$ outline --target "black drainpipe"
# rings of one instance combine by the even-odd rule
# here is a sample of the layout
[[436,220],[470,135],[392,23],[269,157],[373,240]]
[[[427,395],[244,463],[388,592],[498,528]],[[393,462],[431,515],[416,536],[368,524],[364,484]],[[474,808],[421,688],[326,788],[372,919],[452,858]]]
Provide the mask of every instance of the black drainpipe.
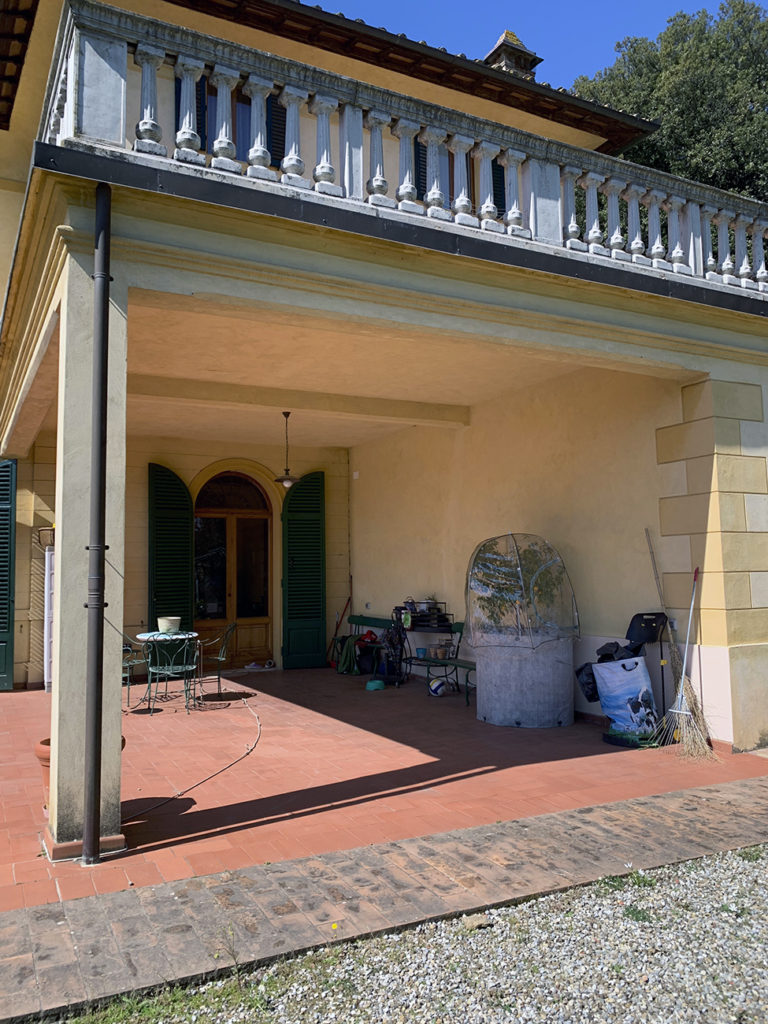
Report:
[[98,183],[96,190],[94,271],[94,313],[90,506],[90,527],[88,551],[87,652],[85,744],[84,823],[82,863],[98,864],[100,855],[100,835],[104,629],[106,468],[108,332],[110,264],[111,189],[108,184]]

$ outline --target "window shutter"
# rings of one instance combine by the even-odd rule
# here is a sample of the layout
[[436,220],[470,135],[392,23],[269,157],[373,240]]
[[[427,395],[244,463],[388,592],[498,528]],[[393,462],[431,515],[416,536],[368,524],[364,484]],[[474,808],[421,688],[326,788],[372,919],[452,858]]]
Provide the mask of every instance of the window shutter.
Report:
[[0,462],[0,690],[13,690],[14,634],[15,625],[14,617],[16,487],[16,463],[13,459]]
[[181,629],[189,630],[193,629],[193,508],[190,495],[182,480],[167,467],[150,463],[148,467],[149,474],[148,535],[149,539],[148,606],[148,629],[155,630],[158,616],[181,616]]
[[499,212],[499,216],[503,218],[506,208],[506,197],[505,188],[504,167],[494,158],[491,165],[492,169],[493,200]]
[[414,182],[417,192],[417,199],[423,201],[427,191],[427,182],[426,178],[427,170],[426,147],[416,139],[414,137]]
[[285,668],[324,666],[326,658],[325,617],[325,536],[324,473],[317,472],[306,475],[288,491],[283,508],[283,664]]
[[279,167],[285,155],[286,119],[286,109],[279,104],[275,95],[271,94],[267,98],[266,108],[267,112],[267,146],[271,155],[271,163],[273,167]]

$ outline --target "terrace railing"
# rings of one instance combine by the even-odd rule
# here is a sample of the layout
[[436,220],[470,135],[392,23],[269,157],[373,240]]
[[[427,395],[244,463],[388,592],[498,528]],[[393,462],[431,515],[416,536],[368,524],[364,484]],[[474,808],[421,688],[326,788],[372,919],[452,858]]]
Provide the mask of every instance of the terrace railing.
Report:
[[375,217],[418,218],[437,229],[480,234],[491,244],[542,247],[566,252],[575,260],[604,261],[638,274],[685,275],[721,288],[768,294],[764,245],[768,219],[767,205],[595,152],[574,147],[300,63],[85,0],[72,0],[62,23],[39,137],[44,142],[165,166],[258,189],[272,189],[332,204],[355,204]]

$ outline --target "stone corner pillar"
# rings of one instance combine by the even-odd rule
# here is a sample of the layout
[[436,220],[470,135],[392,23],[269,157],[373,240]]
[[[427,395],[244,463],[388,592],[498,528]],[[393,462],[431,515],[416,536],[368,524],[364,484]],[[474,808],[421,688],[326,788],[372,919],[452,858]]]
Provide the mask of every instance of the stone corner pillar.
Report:
[[[80,855],[82,849],[84,804],[85,689],[87,638],[87,592],[91,447],[91,392],[93,345],[93,289],[91,256],[69,255],[61,308],[55,498],[56,529],[53,644],[53,692],[51,716],[51,783],[49,824],[45,842],[52,860]],[[102,850],[124,847],[121,831],[120,781],[121,775],[122,634],[123,612],[126,434],[126,335],[127,293],[125,273],[113,261],[109,322],[109,393],[107,438],[106,574],[103,685],[101,812]]]
[[686,552],[685,560],[664,573],[664,595],[669,614],[678,619],[678,638],[684,642],[692,591],[692,573],[697,565],[702,570],[695,604],[692,643],[687,666],[696,692],[701,694],[704,713],[714,739],[731,743],[735,750],[749,750],[768,745],[768,462],[768,434],[761,383],[707,379],[682,388],[682,421],[657,430],[657,462],[668,466],[678,482],[675,493],[660,497],[660,531],[665,544],[677,545],[678,556]]

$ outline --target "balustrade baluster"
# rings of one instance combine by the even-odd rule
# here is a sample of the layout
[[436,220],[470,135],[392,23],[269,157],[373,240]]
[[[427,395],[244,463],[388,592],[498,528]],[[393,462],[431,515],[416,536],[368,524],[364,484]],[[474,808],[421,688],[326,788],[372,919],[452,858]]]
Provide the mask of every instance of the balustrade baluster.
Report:
[[666,196],[665,192],[654,189],[650,189],[640,198],[641,203],[648,209],[648,244],[647,254],[650,258],[653,268],[671,270],[671,264],[666,261],[661,226],[660,212],[661,204]]
[[747,228],[750,224],[750,218],[739,212],[733,223],[735,242],[735,263],[741,288],[753,290],[757,287],[755,282],[751,279],[752,269],[750,264],[747,246]]
[[209,81],[217,90],[216,115],[216,137],[212,145],[213,156],[210,167],[228,172],[241,175],[243,169],[241,163],[235,159],[236,153],[232,123],[232,92],[239,80],[239,73],[234,70],[216,65]]
[[300,138],[300,105],[308,99],[308,92],[285,84],[280,93],[278,101],[286,110],[285,155],[281,163],[282,175],[280,179],[282,183],[301,188],[311,189],[311,183],[304,175],[305,164],[301,157]]
[[651,262],[645,255],[645,244],[643,240],[639,206],[639,202],[645,191],[644,186],[634,183],[629,183],[620,194],[627,204],[628,232],[628,240],[626,249],[632,262],[648,266]]
[[68,70],[65,65],[62,71],[60,83],[55,105],[52,109],[46,141],[50,144],[54,145],[58,144],[66,109],[67,95]]
[[336,174],[331,157],[331,146],[330,115],[338,109],[338,101],[331,97],[315,94],[308,108],[310,113],[317,117],[317,163],[313,171],[314,187],[316,192],[338,197],[343,195],[342,187],[334,183]]
[[768,222],[759,218],[752,223],[750,230],[752,242],[752,265],[754,278],[760,291],[768,291],[768,272],[765,263],[764,237]]
[[680,211],[685,201],[681,196],[670,195],[664,204],[667,214],[668,246],[667,259],[672,264],[672,268],[675,273],[691,274],[691,270],[686,261],[686,255],[681,245],[680,232]]
[[579,238],[580,230],[576,216],[575,195],[575,183],[582,174],[583,168],[568,165],[561,168],[561,217],[566,248],[577,251],[587,251],[588,245]]
[[205,154],[199,152],[201,145],[201,139],[197,132],[197,117],[196,86],[202,75],[204,68],[203,62],[184,56],[178,56],[175,65],[175,73],[181,82],[180,94],[179,127],[176,137],[176,148],[173,155],[175,160],[196,165],[205,165]]
[[530,229],[523,227],[523,214],[520,198],[520,169],[527,157],[526,153],[511,149],[505,149],[499,155],[498,162],[504,169],[504,177],[506,208],[503,220],[506,227],[506,232],[510,235],[527,238],[531,237]]
[[438,146],[445,141],[446,135],[443,130],[435,126],[425,126],[419,133],[418,139],[426,148],[426,178],[428,189],[425,196],[426,210],[428,217],[441,220],[452,220],[452,215],[445,207],[445,197],[441,187],[440,162],[438,150]]
[[483,230],[503,233],[505,229],[498,219],[499,211],[494,201],[492,163],[493,158],[499,154],[499,147],[488,142],[482,140],[474,146],[471,152],[472,158],[478,161],[479,169],[479,195],[480,203],[479,207],[480,225]]
[[739,283],[738,278],[733,274],[734,268],[730,245],[730,225],[735,216],[735,212],[727,209],[721,209],[717,214],[714,219],[718,229],[718,262],[722,283],[735,285]]
[[135,63],[141,68],[141,118],[136,126],[136,138],[133,145],[134,151],[167,157],[167,148],[160,144],[162,131],[157,119],[157,69],[165,60],[165,50],[139,43],[134,54]]
[[387,196],[389,185],[384,173],[383,138],[382,133],[383,127],[390,124],[391,116],[387,113],[382,111],[370,110],[363,121],[370,134],[370,167],[371,175],[365,187],[368,193],[368,201],[370,205],[392,208],[396,207],[396,201]]
[[247,169],[247,176],[262,180],[277,181],[277,173],[271,166],[271,154],[267,146],[267,127],[266,102],[274,87],[274,82],[250,74],[243,86],[243,94],[250,98],[250,137],[251,143],[248,154],[249,165]]
[[399,117],[391,129],[392,135],[399,139],[399,183],[396,193],[398,207],[401,211],[419,215],[423,215],[425,211],[423,206],[417,202],[417,190],[414,183],[414,139],[419,130],[419,124]]
[[600,225],[597,189],[605,181],[605,177],[594,172],[586,172],[577,179],[577,184],[584,189],[586,196],[586,219],[584,239],[588,246],[589,252],[595,254],[603,256],[610,256],[610,250],[603,246],[603,235]]
[[479,227],[479,219],[472,215],[472,204],[469,193],[467,155],[472,148],[475,142],[474,138],[457,134],[451,136],[446,143],[446,147],[453,155],[454,190],[455,196],[451,207],[454,215],[454,221],[458,224],[471,227]]
[[688,200],[683,207],[680,219],[680,229],[681,245],[683,252],[687,257],[687,265],[692,275],[699,277],[704,277],[704,260],[702,242],[702,227],[701,212],[699,204]]
[[720,278],[717,272],[717,262],[713,253],[712,236],[712,223],[713,219],[717,213],[717,207],[705,204],[700,207],[702,229],[703,255],[705,278],[709,280],[719,280]]
[[621,232],[619,205],[619,194],[625,189],[627,182],[611,177],[599,189],[607,196],[607,235],[612,258],[624,261],[631,261],[631,255],[625,251],[625,240]]

